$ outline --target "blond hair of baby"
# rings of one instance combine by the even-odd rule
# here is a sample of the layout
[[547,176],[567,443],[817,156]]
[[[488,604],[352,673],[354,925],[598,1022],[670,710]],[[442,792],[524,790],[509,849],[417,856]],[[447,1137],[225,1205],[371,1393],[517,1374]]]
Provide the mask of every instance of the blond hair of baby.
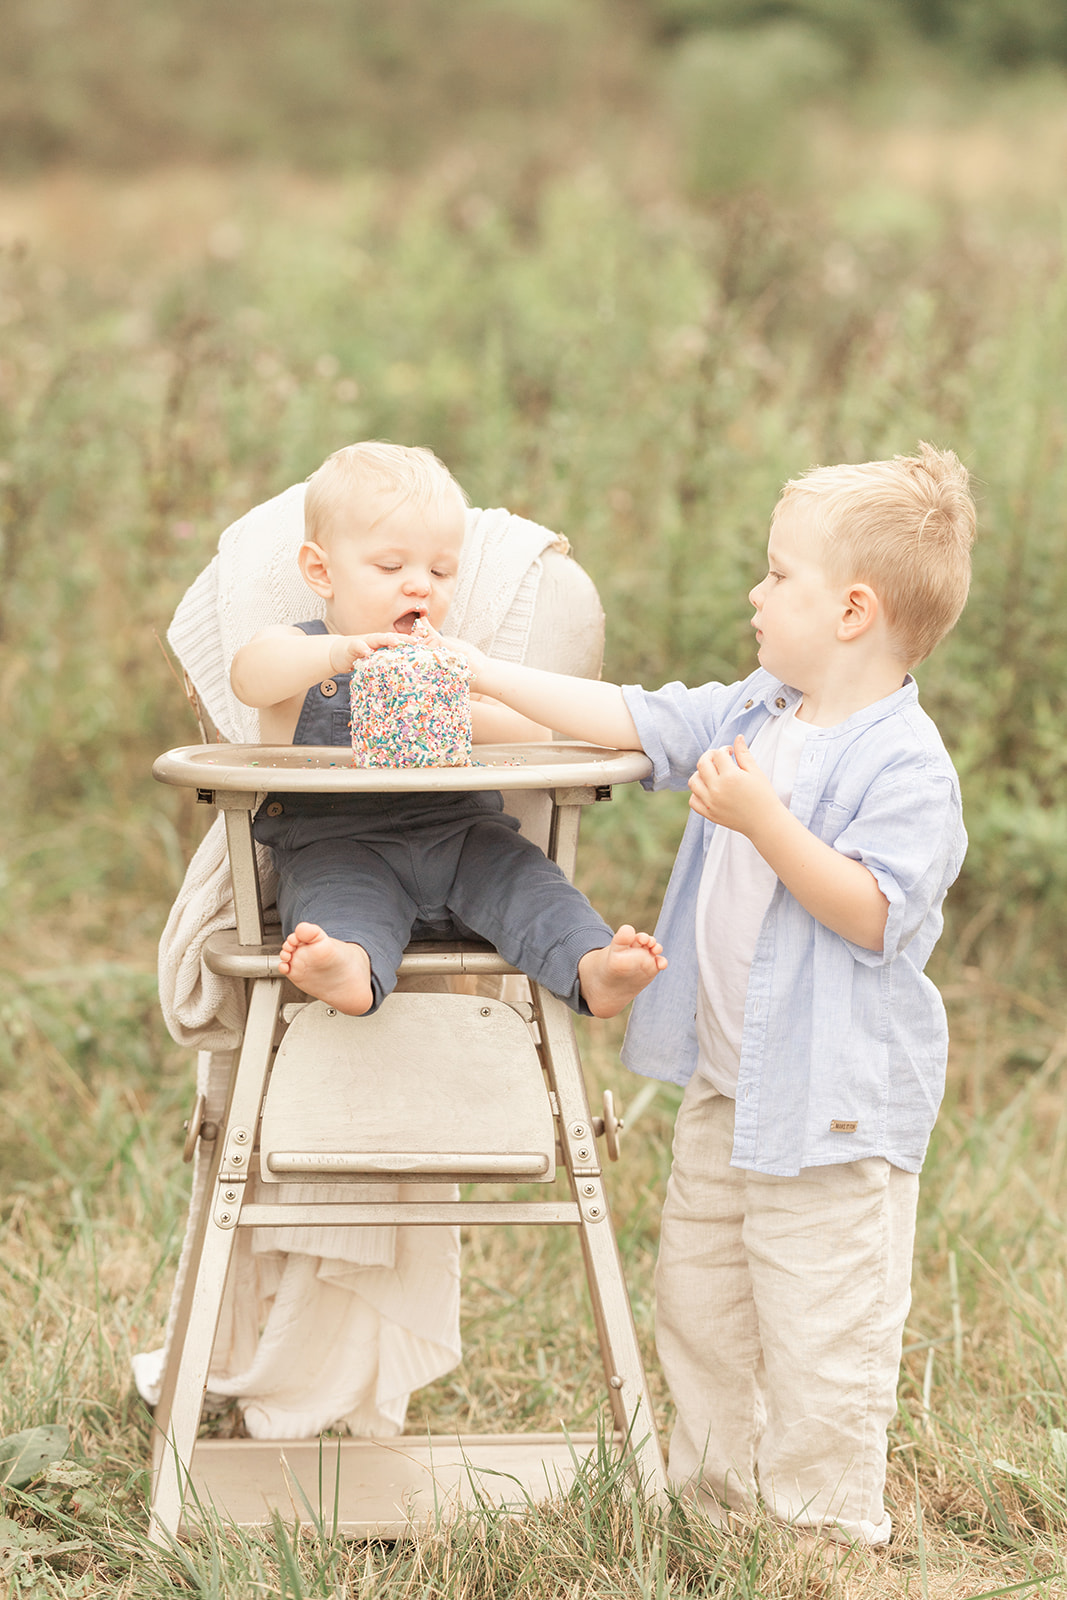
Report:
[[[453,491],[465,507],[469,503],[466,494],[437,456],[425,447],[400,446],[381,441],[363,441],[346,446],[332,453],[308,479],[305,494],[305,541],[322,545],[342,517],[351,512],[352,503],[369,492],[426,505],[435,504]],[[373,521],[365,531],[373,529]]]

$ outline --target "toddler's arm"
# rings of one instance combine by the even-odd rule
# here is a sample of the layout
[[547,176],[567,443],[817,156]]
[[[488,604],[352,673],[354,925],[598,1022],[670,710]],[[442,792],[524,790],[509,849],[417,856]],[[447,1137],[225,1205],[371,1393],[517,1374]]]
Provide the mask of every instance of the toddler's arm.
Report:
[[356,660],[371,655],[374,650],[406,642],[402,636],[391,632],[364,636],[308,635],[288,625],[277,625],[265,629],[237,652],[231,665],[230,679],[234,694],[246,705],[262,709],[278,706],[304,692],[317,682],[351,670]]
[[782,803],[765,774],[752,757],[742,736],[738,736],[731,749],[711,749],[701,757],[690,783],[692,810],[714,822],[745,835],[794,897],[819,922],[861,948],[882,951],[889,904],[873,875],[862,863],[844,855],[816,837]]
[[553,737],[549,728],[524,716],[498,701],[481,695],[471,694],[472,740],[476,745],[520,742],[524,743],[545,742]]
[[488,658],[476,648],[460,640],[450,639],[448,643],[466,656],[473,670],[472,691],[488,696],[537,723],[556,730],[565,736],[609,747],[634,750],[642,746],[619,687],[601,681],[567,676]]

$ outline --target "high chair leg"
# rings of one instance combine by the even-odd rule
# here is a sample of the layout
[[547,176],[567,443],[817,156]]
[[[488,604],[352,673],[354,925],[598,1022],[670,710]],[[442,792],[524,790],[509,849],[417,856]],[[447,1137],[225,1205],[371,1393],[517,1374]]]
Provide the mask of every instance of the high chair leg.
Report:
[[172,1313],[165,1363],[161,1376],[159,1398],[153,1409],[154,1428],[151,1461],[151,1479],[154,1486],[158,1475],[162,1456],[169,1436],[179,1362],[176,1353],[183,1349],[189,1325],[193,1298],[198,1280],[205,1242],[212,1215],[212,1201],[216,1192],[218,1171],[222,1150],[221,1140],[216,1139],[207,1155],[201,1148],[201,1159],[206,1160],[208,1168],[203,1184],[200,1208],[191,1224],[194,1230],[186,1251],[185,1274],[183,1284]]
[[252,984],[244,1038],[232,1084],[228,1105],[219,1130],[211,1183],[205,1196],[200,1250],[189,1262],[188,1282],[192,1284],[184,1326],[175,1326],[172,1351],[157,1413],[149,1538],[164,1546],[178,1534],[224,1292],[236,1238],[237,1224],[245,1197],[257,1122],[273,1051],[283,984],[278,980],[262,980]]
[[626,1444],[646,1492],[658,1502],[666,1493],[666,1472],[619,1252],[610,1218],[581,1065],[569,1011],[561,1001],[539,986],[532,984],[547,1073],[559,1107],[560,1140],[571,1189],[581,1213],[579,1232],[615,1427]]

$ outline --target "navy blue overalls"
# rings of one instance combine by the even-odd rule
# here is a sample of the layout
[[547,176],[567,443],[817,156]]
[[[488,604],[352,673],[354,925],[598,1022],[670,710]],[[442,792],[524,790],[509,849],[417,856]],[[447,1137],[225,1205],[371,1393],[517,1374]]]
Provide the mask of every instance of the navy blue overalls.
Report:
[[[278,874],[278,907],[285,936],[301,921],[313,922],[335,938],[359,944],[369,953],[375,1009],[393,988],[402,952],[410,939],[483,938],[507,960],[579,1011],[588,1012],[579,995],[577,964],[585,952],[608,945],[613,931],[552,861],[518,832],[518,820],[504,813],[502,796],[496,792],[435,791],[415,794],[365,793],[336,796],[270,793],[261,805],[252,826],[256,840],[271,848]],[[350,672],[308,689],[294,735],[293,744],[349,746]],[[296,625],[306,634],[326,634],[325,624],[318,619]]]

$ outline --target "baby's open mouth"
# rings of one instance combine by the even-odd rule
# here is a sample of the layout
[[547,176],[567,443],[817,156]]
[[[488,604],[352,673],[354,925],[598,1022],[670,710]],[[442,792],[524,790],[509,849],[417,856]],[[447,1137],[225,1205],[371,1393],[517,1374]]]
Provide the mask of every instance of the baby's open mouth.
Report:
[[424,613],[419,609],[414,609],[405,613],[394,622],[393,627],[394,631],[403,634],[410,635],[417,621]]

